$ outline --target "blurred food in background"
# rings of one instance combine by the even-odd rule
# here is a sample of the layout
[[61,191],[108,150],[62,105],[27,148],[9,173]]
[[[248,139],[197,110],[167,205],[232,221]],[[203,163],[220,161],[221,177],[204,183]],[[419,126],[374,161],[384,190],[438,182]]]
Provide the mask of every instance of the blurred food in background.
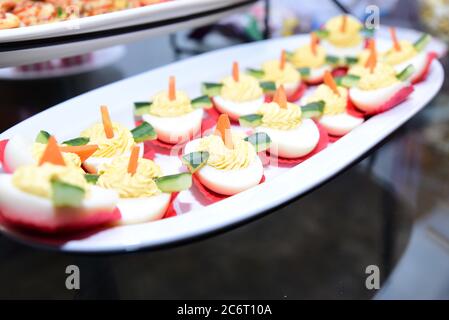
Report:
[[419,0],[419,12],[422,22],[429,32],[441,39],[449,43],[449,1],[445,0]]

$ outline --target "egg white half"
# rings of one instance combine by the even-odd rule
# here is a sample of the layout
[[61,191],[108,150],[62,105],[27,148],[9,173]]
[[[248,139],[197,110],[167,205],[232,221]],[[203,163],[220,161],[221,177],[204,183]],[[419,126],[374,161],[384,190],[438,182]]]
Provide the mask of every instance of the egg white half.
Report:
[[[206,164],[206,165],[195,173],[202,184],[214,192],[224,195],[233,195],[248,189],[259,184],[263,175],[263,166],[261,161],[257,155],[255,154],[249,166],[243,169],[227,170],[220,170]],[[196,151],[200,141],[201,140],[197,139],[188,143],[185,147],[185,154],[191,153]]]
[[21,191],[12,184],[12,175],[2,174],[0,177],[0,210],[5,217],[25,222],[31,224],[53,228],[69,225],[82,220],[91,215],[101,211],[114,211],[118,200],[118,194],[114,191],[92,186],[90,190],[90,196],[82,201],[81,207],[76,209],[68,209],[62,208],[56,209],[53,205],[51,200]]
[[200,130],[204,112],[203,109],[197,109],[184,115],[173,117],[160,117],[149,114],[143,115],[143,120],[151,124],[155,130],[158,136],[158,139],[166,143],[175,144],[186,141],[197,134]]
[[413,65],[414,69],[415,69],[412,76],[410,77],[411,81],[413,81],[422,74],[427,64],[427,54],[426,52],[422,52],[417,55],[411,59],[395,66],[394,67],[394,68],[398,74],[399,73],[404,70],[404,69],[410,65]]
[[271,140],[270,153],[285,158],[298,158],[306,155],[313,151],[319,142],[320,136],[318,128],[312,119],[304,119],[298,127],[290,130],[281,130],[265,127],[259,127],[255,130],[259,132],[264,132],[268,134]]
[[[100,157],[90,157],[84,162],[88,165],[94,168],[95,168],[96,171],[98,171],[99,167],[104,164],[110,164],[113,160],[115,157],[110,158]],[[144,154],[144,145],[143,143],[139,143],[138,145],[140,148],[139,153],[139,157],[142,157]],[[126,155],[130,155],[130,152],[128,152],[124,154]]]
[[236,102],[230,101],[225,99],[220,96],[214,96],[214,103],[217,109],[222,113],[228,114],[231,119],[237,121],[240,116],[256,113],[262,104],[264,103],[265,97],[263,96],[255,100],[244,102]]
[[149,197],[143,198],[133,198],[125,199],[121,198],[117,205],[121,213],[121,219],[118,223],[124,225],[141,223],[158,220],[162,218],[165,214],[167,210],[170,203],[171,194],[167,193],[161,193],[161,194]]
[[4,163],[7,170],[8,168],[8,172],[14,172],[18,167],[26,165],[30,165],[36,163],[32,155],[32,148],[34,143],[31,139],[18,135],[16,135],[10,139],[6,145],[4,152]]
[[378,107],[382,105],[388,101],[399,91],[407,86],[407,83],[403,82],[398,82],[393,85],[383,88],[372,90],[361,90],[360,88],[356,87],[351,88],[349,91],[350,98],[354,105],[361,110],[368,112],[375,111]]
[[332,70],[332,67],[328,65],[324,65],[324,66],[317,68],[312,68],[311,67],[309,76],[307,77],[307,81],[312,83],[316,83],[322,81],[324,77],[325,72],[328,71]]
[[356,57],[361,53],[364,48],[364,42],[362,41],[359,45],[352,47],[337,47],[328,42],[328,41],[325,40],[321,42],[321,44],[325,49],[327,53],[327,55],[331,56],[335,56],[341,58],[352,57]]
[[337,136],[342,136],[348,133],[354,129],[358,126],[363,123],[364,119],[362,118],[355,117],[345,112],[340,114],[334,115],[326,115],[322,116],[319,122],[326,130],[330,135]]

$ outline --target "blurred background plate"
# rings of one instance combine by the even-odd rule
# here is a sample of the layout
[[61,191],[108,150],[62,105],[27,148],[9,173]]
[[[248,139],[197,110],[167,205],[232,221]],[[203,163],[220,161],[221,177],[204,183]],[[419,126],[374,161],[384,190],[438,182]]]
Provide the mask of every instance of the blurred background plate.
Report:
[[82,54],[110,46],[135,41],[144,37],[160,35],[182,29],[194,27],[214,22],[229,15],[246,9],[257,0],[175,0],[146,7],[131,9],[73,20],[0,31],[0,67],[8,67],[44,61],[51,59]]

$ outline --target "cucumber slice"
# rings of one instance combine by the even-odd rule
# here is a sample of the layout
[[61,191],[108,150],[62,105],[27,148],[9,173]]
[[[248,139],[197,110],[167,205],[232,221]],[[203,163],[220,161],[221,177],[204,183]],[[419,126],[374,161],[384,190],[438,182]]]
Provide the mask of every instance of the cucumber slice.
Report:
[[311,69],[307,67],[301,67],[303,68],[298,68],[297,71],[302,75],[300,76],[306,77],[310,76]]
[[314,31],[315,34],[318,38],[323,39],[327,38],[329,35],[329,31],[328,31],[324,29],[319,29]]
[[239,119],[239,124],[244,127],[256,127],[261,125],[262,123],[262,121],[263,115],[257,114],[248,114],[250,115],[241,116]]
[[94,186],[97,182],[100,176],[101,175],[93,174],[85,174],[85,176],[84,176],[86,181],[90,184],[94,184]]
[[55,207],[80,207],[81,203],[85,196],[85,190],[77,186],[72,185],[58,180],[51,180],[52,194],[52,200]]
[[150,110],[152,103],[150,102],[134,102],[134,105],[135,109],[134,114],[138,116],[141,116],[150,112]]
[[340,61],[340,59],[338,57],[329,55],[327,56],[326,57],[326,62],[331,65],[338,65]]
[[365,26],[360,29],[360,33],[366,38],[370,38],[374,37],[375,33],[375,27],[369,28]]
[[210,97],[217,96],[221,94],[221,90],[223,85],[220,83],[203,83],[202,86],[201,90],[203,95],[206,95]]
[[265,73],[264,72],[264,71],[256,69],[252,69],[251,68],[247,69],[247,73],[252,76],[258,79],[259,79],[263,78]]
[[424,50],[430,42],[432,38],[429,34],[423,34],[413,45],[418,52],[420,52]]
[[356,86],[360,80],[360,77],[355,75],[347,74],[347,75],[340,77],[338,77],[335,79],[338,86],[342,86],[348,88],[350,88]]
[[76,138],[63,142],[63,144],[71,146],[81,146],[85,145],[89,143],[90,139],[86,137],[80,137]]
[[271,141],[270,137],[266,133],[262,132],[258,132],[256,133],[251,135],[245,138],[244,140],[250,142],[255,148],[257,153],[258,152],[264,151],[266,150],[270,147]]
[[415,69],[413,65],[408,65],[405,69],[398,74],[396,75],[397,79],[403,82],[407,80],[412,76],[415,71]]
[[319,101],[317,102],[313,102],[308,104],[301,107],[302,115],[303,118],[317,118],[322,116],[324,109],[325,105],[325,101]]
[[187,154],[182,157],[182,162],[187,166],[189,170],[192,174],[203,167],[206,164],[209,157],[209,153],[207,152],[201,151],[199,152],[194,152]]
[[51,136],[48,132],[41,130],[38,134],[35,140],[35,142],[45,144],[47,144],[50,137]]
[[195,109],[199,109],[201,108],[208,109],[212,107],[212,102],[208,95],[204,95],[206,96],[201,96],[192,100],[191,103],[192,107]]
[[178,174],[165,176],[155,179],[157,186],[162,192],[167,193],[178,192],[189,189],[192,184],[192,175],[189,173],[182,173]]
[[156,131],[154,129],[148,122],[143,122],[142,124],[132,130],[131,131],[132,134],[135,142],[138,143],[151,140],[155,140],[157,137]]
[[260,82],[260,86],[264,92],[269,92],[276,91],[276,84],[273,82],[270,81]]
[[345,57],[345,63],[348,65],[353,65],[359,62],[357,61],[360,60],[356,57]]

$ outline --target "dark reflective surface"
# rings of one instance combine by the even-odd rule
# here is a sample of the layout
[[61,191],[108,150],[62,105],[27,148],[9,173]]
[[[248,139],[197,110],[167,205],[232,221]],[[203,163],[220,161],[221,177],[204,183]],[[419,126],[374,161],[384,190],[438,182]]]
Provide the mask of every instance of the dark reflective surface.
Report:
[[[378,292],[365,289],[366,267],[370,265],[380,266],[382,284],[404,253],[415,223],[423,224],[438,211],[437,231],[427,232],[415,239],[418,244],[428,240],[435,253],[429,260],[418,259],[423,249],[407,250],[412,262],[402,261],[405,271],[400,273],[403,278],[390,280],[382,293],[386,298],[397,297],[404,289],[404,283],[411,286],[416,279],[432,279],[437,283],[446,276],[442,267],[435,271],[434,266],[443,266],[448,256],[444,248],[449,230],[442,221],[448,217],[449,139],[448,129],[449,118],[447,84],[437,99],[403,128],[389,139],[373,156],[342,174],[321,188],[260,220],[218,236],[172,249],[113,256],[77,256],[37,250],[16,243],[0,236],[0,298],[263,298],[289,299],[298,298],[351,298],[360,299],[371,298]],[[11,82],[1,81],[0,131],[4,130],[16,123],[50,106],[87,91],[117,80],[171,62],[173,58],[166,36],[129,46],[128,55],[116,65],[95,72],[55,80]],[[81,291],[70,291],[65,288],[65,267],[72,264],[79,266],[81,271]],[[410,279],[407,272],[418,267],[422,269]],[[428,281],[424,283],[429,292],[435,293]],[[448,293],[441,289],[435,297],[442,297]]]

